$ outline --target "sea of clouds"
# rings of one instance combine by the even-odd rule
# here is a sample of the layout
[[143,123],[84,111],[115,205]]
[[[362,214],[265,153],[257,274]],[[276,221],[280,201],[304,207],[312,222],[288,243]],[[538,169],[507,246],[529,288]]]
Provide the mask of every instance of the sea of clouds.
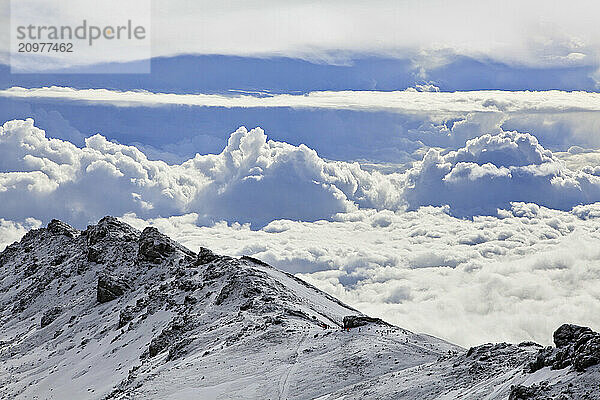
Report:
[[406,165],[401,172],[386,172],[386,168],[364,168],[357,163],[324,160],[313,149],[270,140],[260,128],[235,130],[220,154],[198,155],[178,165],[149,160],[141,150],[109,141],[100,134],[87,138],[82,148],[64,140],[50,138],[31,119],[7,121],[0,129],[0,249],[52,218],[60,218],[80,228],[110,213],[140,228],[152,224],[194,250],[203,245],[225,254],[252,255],[306,279],[363,311],[412,330],[426,332],[467,346],[485,341],[532,339],[547,344],[554,328],[566,321],[600,327],[600,251],[597,245],[600,226],[600,152],[579,147],[555,153],[543,147],[534,135],[500,129],[467,140],[464,146],[454,150],[424,148],[422,159]]

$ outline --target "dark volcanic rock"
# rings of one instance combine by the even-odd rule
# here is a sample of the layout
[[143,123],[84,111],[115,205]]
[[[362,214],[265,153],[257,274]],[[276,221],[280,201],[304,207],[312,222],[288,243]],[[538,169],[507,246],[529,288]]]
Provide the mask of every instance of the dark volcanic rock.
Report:
[[51,233],[55,235],[64,235],[73,238],[78,235],[78,231],[67,224],[63,222],[56,219],[54,219],[47,225],[47,230]]
[[138,256],[139,260],[154,263],[159,263],[174,253],[176,249],[176,247],[168,237],[162,234],[154,227],[148,227],[143,230],[139,240],[139,249]]
[[105,275],[101,275],[98,280],[97,291],[97,298],[98,302],[103,303],[113,300],[123,295],[130,287],[126,281],[122,279],[119,279]]
[[41,328],[43,328],[47,326],[53,322],[63,311],[62,307],[53,307],[45,312],[42,317],[41,320]]
[[509,400],[545,400],[549,398],[545,394],[547,393],[547,389],[546,385],[542,384],[537,385],[535,384],[529,387],[520,385],[513,386],[509,396]]
[[568,346],[580,340],[580,338],[588,336],[593,336],[594,332],[590,328],[569,324],[563,324],[554,332],[553,337],[554,342],[556,347],[560,348]]
[[354,315],[349,316],[345,316],[343,319],[343,329],[359,327],[366,325],[370,323],[374,323],[384,325],[390,325],[380,319],[366,316]]
[[202,247],[201,247],[198,253],[197,258],[195,262],[196,265],[203,265],[211,262],[219,258],[219,256],[215,254],[210,250],[206,248]]
[[544,367],[549,366],[553,369],[562,369],[572,365],[576,371],[583,372],[589,367],[600,363],[600,335],[589,328],[570,324],[564,324],[555,331],[553,336],[556,348],[548,347],[539,351],[535,360],[529,366],[530,372],[534,372]]

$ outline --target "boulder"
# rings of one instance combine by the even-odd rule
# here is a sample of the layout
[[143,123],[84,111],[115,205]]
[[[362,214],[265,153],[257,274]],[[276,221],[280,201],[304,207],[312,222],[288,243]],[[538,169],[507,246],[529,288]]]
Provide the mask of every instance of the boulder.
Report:
[[578,341],[581,337],[589,335],[593,335],[594,333],[591,329],[587,327],[583,327],[571,324],[563,324],[554,332],[553,337],[554,342],[556,347],[560,348],[568,346]]
[[575,356],[573,360],[573,365],[575,370],[582,372],[586,370],[589,367],[596,365],[600,363],[600,335],[596,332],[593,337],[590,338],[583,343],[576,349]]
[[538,384],[534,384],[530,386],[518,385],[511,387],[511,391],[508,400],[545,400],[549,398],[545,395],[547,392],[547,384],[543,383]]
[[390,325],[380,319],[366,316],[358,315],[352,315],[350,316],[345,316],[343,319],[343,328],[346,329],[358,327],[366,325],[370,323],[385,325]]
[[549,366],[553,369],[562,369],[571,366],[578,372],[583,372],[589,367],[600,363],[600,334],[591,330],[590,328],[569,324],[564,324],[555,331],[553,337],[556,348],[548,347],[539,351],[534,361],[528,365],[531,373],[545,367]]
[[106,275],[99,276],[97,287],[97,299],[99,303],[104,303],[115,299],[123,295],[126,291],[130,289],[129,285],[124,279],[120,279],[116,278]]

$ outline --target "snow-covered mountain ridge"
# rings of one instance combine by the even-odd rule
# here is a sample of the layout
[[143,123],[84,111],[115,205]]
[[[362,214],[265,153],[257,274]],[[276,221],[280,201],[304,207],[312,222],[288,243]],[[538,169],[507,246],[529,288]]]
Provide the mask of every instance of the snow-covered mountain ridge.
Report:
[[543,348],[533,343],[484,345],[466,350],[428,335],[416,334],[367,316],[297,278],[250,257],[235,258],[216,255],[204,247],[196,254],[149,227],[141,232],[112,217],[106,217],[81,232],[55,219],[45,228],[33,230],[0,254],[0,398],[41,399],[87,398],[94,399],[311,399],[315,398],[432,399],[600,399],[600,335],[588,329],[565,324],[555,334],[556,348]]

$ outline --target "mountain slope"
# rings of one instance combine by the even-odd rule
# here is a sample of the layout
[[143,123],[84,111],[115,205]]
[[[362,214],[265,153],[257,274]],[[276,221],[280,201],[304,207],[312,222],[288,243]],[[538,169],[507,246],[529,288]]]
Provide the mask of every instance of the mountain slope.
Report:
[[[2,305],[0,340],[0,397],[17,398],[207,398],[312,398],[372,377],[433,361],[460,348],[429,336],[415,334],[376,320],[363,319],[361,313],[298,279],[254,259],[217,256],[205,249],[196,255],[150,227],[141,232],[113,218],[107,217],[81,233],[59,221],[52,221],[47,228],[31,231],[19,242],[8,247],[0,256],[0,301]],[[347,326],[367,324],[347,331],[342,329],[345,318]]]
[[214,399],[416,399],[600,399],[600,335],[586,328],[563,324],[555,334],[556,348],[543,348],[535,343],[483,345],[467,350],[426,335],[416,334],[364,315],[301,280],[250,257],[234,258],[217,255],[203,247],[197,255],[152,228],[138,231],[110,216],[80,232],[55,219],[45,228],[32,231],[0,254],[0,398],[37,399]]

